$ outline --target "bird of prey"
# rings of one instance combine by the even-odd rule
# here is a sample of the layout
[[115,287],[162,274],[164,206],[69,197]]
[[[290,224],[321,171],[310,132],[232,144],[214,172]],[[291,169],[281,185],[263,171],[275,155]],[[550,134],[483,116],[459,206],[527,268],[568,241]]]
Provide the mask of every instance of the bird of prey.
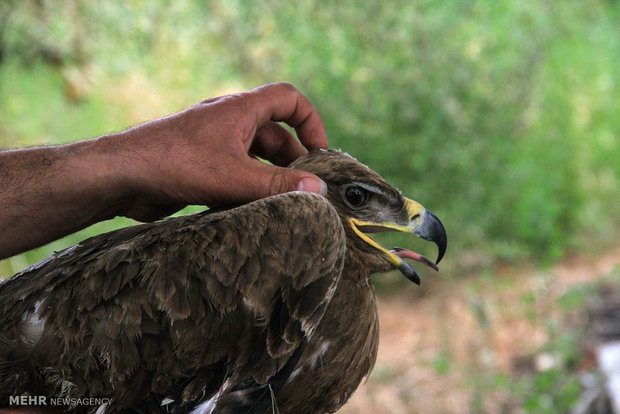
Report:
[[[317,150],[301,157],[289,167],[313,172],[327,183],[327,196],[292,191],[228,209],[219,209],[126,228],[90,238],[22,271],[0,284],[0,407],[8,407],[12,395],[46,396],[68,404],[63,408],[77,412],[268,413],[321,413],[338,411],[372,369],[376,358],[379,332],[375,293],[369,275],[397,269],[416,284],[421,280],[408,259],[416,260],[436,269],[435,264],[418,254],[401,248],[386,249],[370,237],[373,232],[398,231],[413,234],[438,244],[438,263],[446,250],[446,233],[440,221],[420,204],[407,198],[376,173],[347,154],[334,150]],[[100,406],[81,405],[83,401],[106,401]]]

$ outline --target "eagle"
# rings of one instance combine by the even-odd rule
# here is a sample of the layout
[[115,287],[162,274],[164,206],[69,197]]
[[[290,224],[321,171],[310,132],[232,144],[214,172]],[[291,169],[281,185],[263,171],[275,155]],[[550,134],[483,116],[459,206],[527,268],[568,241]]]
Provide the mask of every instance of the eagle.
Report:
[[[408,259],[436,268],[436,264],[418,253],[401,248],[387,249],[370,237],[374,232],[395,231],[410,233],[437,244],[439,263],[447,247],[446,231],[439,219],[418,203],[407,198],[375,172],[344,152],[333,150],[314,150],[297,159],[290,167],[312,172],[327,183],[327,196],[301,192],[285,193],[230,208],[210,209],[200,213],[120,229],[88,239],[27,268],[0,284],[0,407],[9,407],[13,396],[46,396],[73,412],[198,413],[321,413],[338,411],[372,369],[377,355],[379,331],[375,292],[370,275],[395,270],[419,285],[420,277]],[[82,405],[83,400],[101,405]]]

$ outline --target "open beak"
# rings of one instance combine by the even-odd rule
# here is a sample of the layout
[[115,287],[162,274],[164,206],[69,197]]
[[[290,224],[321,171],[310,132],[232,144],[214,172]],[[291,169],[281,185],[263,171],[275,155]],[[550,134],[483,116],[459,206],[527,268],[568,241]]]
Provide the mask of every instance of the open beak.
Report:
[[[409,222],[405,225],[396,224],[391,222],[382,223],[368,222],[361,221],[354,218],[349,219],[351,227],[359,237],[382,253],[389,262],[410,280],[419,285],[421,280],[413,266],[403,259],[410,259],[421,262],[437,271],[437,265],[444,256],[447,246],[447,238],[444,226],[438,218],[418,203],[409,199],[405,199]],[[371,238],[365,233],[379,232],[380,231],[399,231],[413,234],[426,240],[434,242],[438,248],[438,254],[435,263],[420,254],[404,249],[396,247],[391,250],[386,249]]]

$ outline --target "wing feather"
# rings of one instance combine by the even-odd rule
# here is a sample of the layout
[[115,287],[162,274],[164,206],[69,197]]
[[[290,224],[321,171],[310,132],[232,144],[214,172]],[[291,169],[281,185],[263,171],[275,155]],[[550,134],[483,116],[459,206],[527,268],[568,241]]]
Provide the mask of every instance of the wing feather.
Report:
[[[32,388],[27,391],[58,395],[62,378],[72,384],[71,396],[113,397],[118,408],[129,407],[158,393],[184,404],[207,398],[221,388],[226,377],[231,383],[249,380],[264,383],[274,376],[306,338],[310,337],[319,323],[338,282],[344,261],[345,235],[337,212],[322,196],[305,193],[290,193],[261,200],[229,210],[186,216],[120,230],[89,239],[17,274],[0,285],[0,349],[4,366],[16,365],[14,371],[0,370],[1,405],[9,395],[26,391],[14,389],[20,383]],[[22,332],[33,314],[45,321],[43,332],[33,344],[24,344]],[[15,362],[26,355],[34,372]],[[36,372],[50,372],[43,381],[36,381]],[[14,375],[24,377],[14,382]]]

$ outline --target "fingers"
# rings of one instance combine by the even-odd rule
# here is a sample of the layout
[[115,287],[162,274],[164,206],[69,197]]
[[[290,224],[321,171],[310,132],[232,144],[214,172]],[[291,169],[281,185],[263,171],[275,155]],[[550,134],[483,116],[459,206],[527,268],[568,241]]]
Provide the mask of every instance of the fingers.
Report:
[[280,124],[273,122],[269,122],[258,131],[254,140],[250,148],[250,153],[266,159],[279,166],[287,166],[295,160],[306,153],[307,151],[293,135]]
[[282,83],[263,85],[249,92],[245,95],[250,99],[252,107],[256,112],[258,126],[263,126],[270,121],[286,123],[295,129],[302,144],[309,149],[327,148],[328,142],[322,118],[318,112],[305,96],[290,84]]
[[[247,92],[208,99],[178,114],[147,124],[138,129],[142,143],[160,143],[150,153],[157,162],[142,163],[130,178],[142,192],[146,203],[127,210],[131,216],[143,220],[153,220],[174,211],[176,204],[206,204],[210,206],[251,201],[280,193],[299,190],[325,194],[326,187],[324,182],[311,173],[283,168],[307,152],[307,149],[327,148],[327,139],[323,122],[317,111],[297,89],[287,84],[271,84]],[[251,157],[256,154],[276,165],[269,165]],[[299,138],[283,126],[279,122],[284,122],[294,128]]]
[[303,191],[326,195],[327,191],[327,186],[322,180],[313,174],[303,171],[290,169],[266,164],[258,160],[250,159],[248,164],[243,167],[246,172],[243,178],[243,182],[234,187],[240,191],[240,201],[249,201],[269,196],[292,191]]

